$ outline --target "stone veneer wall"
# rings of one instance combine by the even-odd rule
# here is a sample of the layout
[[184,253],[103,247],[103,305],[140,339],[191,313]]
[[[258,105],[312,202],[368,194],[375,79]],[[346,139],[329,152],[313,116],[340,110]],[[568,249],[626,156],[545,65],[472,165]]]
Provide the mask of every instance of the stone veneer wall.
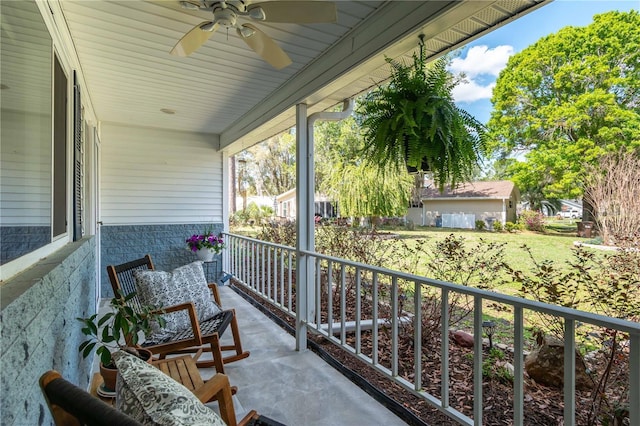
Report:
[[51,226],[19,226],[0,226],[0,240],[2,243],[0,247],[0,265],[8,262],[33,251],[50,243],[51,241]]
[[[208,228],[216,235],[223,231],[223,223],[214,223],[210,224],[177,224],[155,225],[106,225],[101,227],[101,297],[111,297],[113,293],[106,270],[106,265],[115,265],[143,257],[146,254],[150,254],[155,268],[159,270],[169,271],[175,268],[197,260],[196,256],[187,249],[185,240],[195,234],[203,234]],[[217,263],[213,264],[216,270],[208,270],[208,279],[219,277],[221,269],[221,256],[217,256]]]
[[59,371],[66,379],[84,389],[89,386],[92,364],[92,359],[83,360],[76,347],[84,340],[80,325],[74,318],[95,314],[96,280],[95,238],[87,237],[79,241],[69,244],[27,270],[8,280],[1,287],[1,306],[0,317],[1,331],[0,380],[0,412],[2,425],[49,425],[53,422],[38,383],[40,377],[45,371],[53,369]]

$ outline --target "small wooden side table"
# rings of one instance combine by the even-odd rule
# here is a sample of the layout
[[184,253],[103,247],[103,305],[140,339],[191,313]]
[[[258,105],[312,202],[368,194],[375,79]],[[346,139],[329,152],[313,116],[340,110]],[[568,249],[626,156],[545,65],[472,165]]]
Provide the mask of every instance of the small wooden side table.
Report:
[[[152,365],[159,369],[166,374],[183,385],[192,392],[196,389],[202,386],[204,382],[198,370],[195,362],[190,355],[186,355],[178,357],[169,358],[152,362]],[[90,391],[91,395],[95,396],[110,404],[114,404],[116,397],[104,397],[97,394],[97,389],[104,382],[99,372],[94,374],[91,382]]]
[[159,369],[164,373],[183,385],[192,392],[202,386],[204,382],[200,374],[193,358],[189,355],[185,355],[179,357],[169,358],[152,362],[152,365]]

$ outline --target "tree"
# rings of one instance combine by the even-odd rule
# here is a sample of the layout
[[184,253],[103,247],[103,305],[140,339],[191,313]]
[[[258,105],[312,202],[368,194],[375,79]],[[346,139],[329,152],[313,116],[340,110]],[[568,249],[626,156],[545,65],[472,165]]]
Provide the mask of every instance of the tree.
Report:
[[565,27],[555,34],[547,36],[510,58],[506,68],[500,73],[493,92],[494,109],[488,124],[490,131],[489,147],[502,158],[517,153],[526,153],[525,160],[508,167],[508,172],[524,194],[539,191],[544,198],[576,198],[583,195],[586,174],[585,164],[594,164],[605,152],[617,152],[622,148],[640,148],[640,15],[636,10],[627,13],[611,12],[594,16],[594,22],[585,28]]
[[413,178],[404,170],[399,171],[393,167],[378,167],[364,161],[359,154],[364,142],[356,122],[353,116],[339,122],[322,122],[317,125],[315,131],[316,151],[316,180],[318,190],[337,201],[339,214],[343,216],[366,217],[372,219],[383,216],[400,216],[405,214],[409,205],[411,189],[413,185]]
[[282,133],[267,140],[247,150],[247,155],[252,159],[246,163],[250,168],[249,172],[253,177],[256,190],[256,194],[261,195],[265,194],[273,197],[294,188],[296,180],[295,169],[295,135],[288,133]]
[[588,177],[585,196],[592,206],[596,223],[605,242],[625,245],[629,243],[637,248],[640,243],[640,153],[626,152],[608,154],[599,159],[597,165],[587,165]]

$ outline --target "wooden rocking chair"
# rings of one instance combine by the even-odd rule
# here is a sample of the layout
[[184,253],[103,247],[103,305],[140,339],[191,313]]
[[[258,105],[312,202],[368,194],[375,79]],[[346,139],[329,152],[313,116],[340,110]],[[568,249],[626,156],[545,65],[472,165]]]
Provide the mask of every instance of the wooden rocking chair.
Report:
[[[165,313],[183,310],[187,310],[191,324],[191,329],[180,333],[164,341],[140,345],[163,359],[169,354],[184,353],[193,353],[198,367],[206,368],[214,366],[218,373],[224,373],[224,363],[232,362],[249,357],[249,352],[243,351],[236,317],[233,309],[223,310],[212,318],[203,322],[199,322],[193,303],[184,303],[175,306],[161,307]],[[106,267],[114,294],[126,296],[136,290],[133,270],[155,270],[149,254],[142,258],[119,265],[111,265]],[[234,345],[221,346],[220,337],[226,329],[230,324]],[[217,284],[209,284],[216,304],[221,305]],[[211,352],[213,360],[198,360],[203,351]],[[131,307],[135,309],[140,307],[140,302],[136,296],[130,300]],[[235,354],[223,358],[222,351],[235,351]]]

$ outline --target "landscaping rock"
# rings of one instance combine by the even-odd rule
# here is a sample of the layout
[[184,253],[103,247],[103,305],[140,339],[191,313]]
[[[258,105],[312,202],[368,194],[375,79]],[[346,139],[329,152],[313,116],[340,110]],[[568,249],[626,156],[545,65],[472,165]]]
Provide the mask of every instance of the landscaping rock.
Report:
[[[549,337],[545,337],[542,345],[538,348],[531,351],[525,358],[525,370],[532,379],[539,383],[558,388],[562,388],[564,383],[564,342]],[[587,390],[593,388],[593,381],[587,373],[585,363],[576,351],[575,384],[577,390]]]
[[455,343],[462,347],[474,347],[474,336],[466,332],[461,330],[456,331],[451,333],[452,338]]

